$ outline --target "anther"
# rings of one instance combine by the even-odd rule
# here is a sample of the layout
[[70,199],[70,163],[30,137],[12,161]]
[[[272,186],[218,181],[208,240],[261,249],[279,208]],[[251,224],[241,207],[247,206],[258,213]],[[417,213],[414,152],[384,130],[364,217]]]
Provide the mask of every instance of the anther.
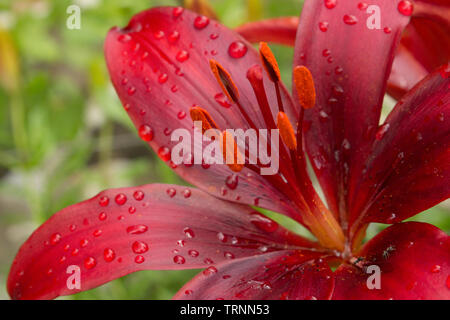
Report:
[[222,131],[222,142],[221,146],[224,160],[228,167],[234,172],[239,172],[243,169],[244,165],[244,159],[242,154],[238,148],[238,146],[232,134],[227,131]]
[[315,104],[316,95],[315,90],[313,78],[310,71],[304,66],[296,66],[294,69],[293,76],[294,84],[296,88],[298,99],[302,107],[306,109],[312,108]]
[[280,132],[280,135],[282,140],[287,147],[292,151],[296,151],[297,147],[297,142],[294,130],[292,125],[289,119],[285,113],[283,112],[279,112],[277,116],[277,126]]
[[269,46],[264,42],[260,42],[259,51],[261,59],[263,63],[263,65],[268,74],[271,81],[275,82],[279,82],[281,78],[280,75],[280,70],[277,62]]
[[195,106],[190,108],[190,116],[193,122],[200,121],[202,124],[202,134],[204,134],[206,130],[212,129],[216,129],[218,128],[216,124],[208,112],[204,109],[198,106]]
[[228,98],[235,103],[237,103],[239,96],[239,92],[230,75],[218,62],[212,59],[210,62],[210,66],[211,70],[216,78],[217,81]]

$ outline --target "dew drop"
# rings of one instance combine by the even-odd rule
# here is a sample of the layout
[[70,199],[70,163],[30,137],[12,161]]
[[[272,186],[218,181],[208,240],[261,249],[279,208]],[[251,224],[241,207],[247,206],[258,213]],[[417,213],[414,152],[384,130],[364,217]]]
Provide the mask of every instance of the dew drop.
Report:
[[231,103],[228,100],[226,96],[222,93],[219,93],[214,96],[214,97],[217,103],[218,102],[222,107],[226,108],[230,108],[231,107]]
[[439,273],[441,269],[441,266],[439,265],[435,265],[431,268],[431,272],[434,273]]
[[186,262],[184,257],[179,255],[175,255],[173,259],[174,263],[179,264],[184,264]]
[[158,151],[158,154],[160,158],[164,161],[167,161],[171,159],[170,149],[169,148],[165,146],[161,146]]
[[148,244],[142,241],[135,241],[132,245],[132,249],[134,253],[139,254],[140,254],[144,253],[148,251]]
[[178,52],[176,56],[177,61],[181,62],[185,62],[189,57],[189,53],[187,51],[183,50],[182,50]]
[[54,233],[50,238],[50,243],[54,245],[60,242],[61,238],[62,238],[60,233]]
[[127,233],[132,234],[140,234],[145,233],[148,229],[149,228],[145,225],[132,225],[134,226],[130,226],[126,229]]
[[178,18],[184,11],[184,8],[180,7],[177,7],[173,8],[172,14],[174,18]]
[[183,229],[184,234],[188,237],[186,238],[194,238],[195,236],[194,232],[193,231],[193,230],[188,227],[187,227]]
[[246,54],[248,50],[247,46],[241,41],[234,41],[229,45],[228,52],[231,57],[236,59],[241,58],[246,55]]
[[234,254],[230,252],[224,252],[224,256],[226,259],[230,259],[230,260],[235,258]]
[[278,228],[278,223],[266,217],[259,213],[256,212],[250,215],[250,222],[258,228],[266,232],[270,233],[276,231]]
[[238,175],[234,174],[231,175],[227,177],[225,182],[228,188],[230,188],[232,190],[236,189],[238,185]]
[[411,16],[413,12],[413,5],[410,1],[404,0],[403,0],[398,3],[398,11],[403,15],[407,16]]
[[126,195],[122,193],[118,193],[120,194],[117,194],[115,198],[115,202],[119,205],[124,205],[126,203],[127,199]]
[[379,127],[379,129],[377,131],[375,136],[376,140],[381,140],[385,135],[389,129],[390,126],[389,123],[386,123]]
[[135,200],[139,201],[143,200],[144,196],[144,193],[142,191],[138,190],[134,192],[133,196],[135,199]]
[[144,262],[145,260],[145,258],[141,255],[139,255],[135,257],[135,263],[140,264]]
[[168,75],[166,73],[162,73],[158,78],[158,82],[161,84],[165,84],[163,83],[167,82],[168,78]]
[[136,212],[136,208],[134,206],[130,206],[128,210],[128,211],[130,214],[134,214]]
[[80,247],[82,248],[86,247],[89,243],[90,242],[86,239],[82,239],[80,242]]
[[106,220],[107,216],[106,213],[102,212],[101,212],[98,217],[99,220],[102,221]]
[[191,195],[191,191],[189,189],[185,189],[183,192],[183,196],[186,198],[189,198]]
[[218,272],[217,268],[213,267],[215,266],[211,266],[207,268],[203,271],[203,275],[208,276],[212,275]]
[[345,24],[350,25],[355,25],[358,21],[358,19],[353,15],[344,15],[343,20]]
[[172,32],[168,37],[169,42],[174,43],[178,41],[180,37],[180,33],[176,30]]
[[153,139],[153,132],[152,128],[148,125],[146,124],[144,124],[140,126],[139,131],[139,135],[142,140],[145,141],[149,142],[150,141]]
[[337,0],[324,0],[324,4],[326,8],[331,9],[335,8],[337,4]]
[[188,252],[189,256],[193,257],[194,258],[198,257],[199,256],[199,252],[196,250],[189,250]]
[[95,258],[91,257],[87,257],[89,258],[86,258],[84,262],[84,267],[85,265],[86,269],[91,269],[95,267],[96,266],[96,262]]
[[199,16],[195,18],[194,23],[194,27],[199,30],[203,29],[209,25],[210,19],[205,16]]
[[176,195],[176,190],[174,188],[170,188],[166,190],[166,192],[169,196],[170,197],[172,198],[173,197]]
[[102,235],[102,230],[98,229],[94,231],[93,234],[94,237],[98,237]]
[[320,31],[325,32],[328,30],[329,23],[327,22],[319,22],[319,27]]
[[387,27],[386,27],[382,30],[384,30],[384,33],[389,34],[392,32],[391,28]]
[[225,236],[222,232],[218,232],[220,233],[217,233],[217,237],[220,242],[224,242],[224,244],[227,240],[226,234]]
[[109,203],[109,198],[105,196],[103,196],[99,198],[99,205],[103,207],[106,207]]
[[107,248],[105,249],[104,250],[103,255],[104,259],[106,262],[110,262],[114,260],[115,258],[115,253],[112,249],[108,248]]
[[359,10],[366,10],[368,8],[368,4],[366,3],[360,2],[362,3],[358,3],[358,6],[357,6]]

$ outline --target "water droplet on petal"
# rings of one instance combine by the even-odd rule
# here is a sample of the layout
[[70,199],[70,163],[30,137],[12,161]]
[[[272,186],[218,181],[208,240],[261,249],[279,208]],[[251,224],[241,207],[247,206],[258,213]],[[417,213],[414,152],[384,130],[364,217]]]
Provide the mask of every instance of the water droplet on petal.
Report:
[[238,185],[238,175],[234,174],[231,175],[227,177],[225,182],[228,188],[230,188],[232,190],[236,189]]
[[441,266],[439,265],[435,265],[431,268],[431,272],[434,273],[439,273],[441,269]]
[[109,198],[105,196],[103,196],[99,198],[99,202],[100,206],[105,207],[109,204]]
[[358,21],[358,19],[353,15],[344,15],[343,20],[345,24],[350,25],[355,25]]
[[172,13],[174,18],[178,18],[184,11],[184,8],[180,7],[174,7]]
[[204,16],[199,16],[195,18],[194,23],[194,27],[199,30],[203,29],[208,26],[208,25],[210,21],[208,17]]
[[146,243],[142,241],[135,241],[132,245],[132,249],[134,253],[140,254],[144,253],[148,251],[148,247],[147,243]]
[[60,243],[61,237],[62,239],[61,234],[57,233],[54,233],[50,238],[50,243],[54,245],[58,243],[59,241]]
[[319,28],[322,32],[326,32],[328,29],[329,23],[327,22],[319,22]]
[[138,190],[134,192],[133,196],[135,199],[135,200],[139,201],[143,200],[144,196],[144,193],[142,191]]
[[255,212],[256,213],[251,214],[250,220],[253,225],[266,232],[270,233],[276,231],[278,228],[278,223],[266,217],[259,213]]
[[195,250],[189,250],[188,253],[190,256],[195,258],[199,256],[199,252]]
[[126,203],[127,199],[126,195],[122,194],[124,193],[120,193],[118,194],[117,194],[115,198],[115,202],[119,205],[124,205]]
[[158,156],[164,161],[169,161],[171,159],[171,155],[170,150],[169,148],[165,146],[161,146],[158,151]]
[[142,140],[148,142],[152,140],[153,138],[153,132],[152,128],[148,125],[146,124],[144,124],[140,126],[139,131],[139,135]]
[[101,212],[98,217],[99,220],[102,221],[106,220],[107,216],[106,213],[102,212]]
[[194,231],[188,227],[187,227],[183,229],[184,234],[189,238],[194,238],[195,236]]
[[403,15],[407,16],[411,16],[413,12],[413,3],[412,5],[411,1],[403,0],[398,3],[398,11]]
[[129,226],[126,231],[130,234],[140,234],[145,233],[148,229],[149,228],[145,225],[132,225],[134,226]]
[[176,56],[177,61],[181,62],[185,62],[189,57],[189,53],[187,51],[183,50],[182,50],[178,52]]
[[114,260],[115,258],[115,252],[111,249],[110,248],[106,248],[103,253],[104,259],[106,262],[110,262]]
[[387,132],[390,126],[389,123],[386,123],[379,127],[379,129],[377,131],[375,136],[376,140],[381,140]]
[[222,107],[226,108],[230,108],[231,106],[231,104],[228,100],[226,96],[222,93],[217,93],[219,94],[216,94],[214,98],[215,98],[216,102],[218,102]]
[[337,4],[337,0],[324,0],[324,4],[326,8],[331,9],[335,8]]
[[173,197],[176,195],[176,190],[174,188],[170,188],[166,190],[166,192],[169,196],[170,197],[172,198]]
[[86,258],[84,262],[84,267],[85,265],[86,269],[91,269],[95,267],[96,266],[96,262],[95,258],[91,257],[87,257],[89,258]]
[[139,255],[135,257],[135,263],[140,264],[144,262],[145,260],[145,258],[141,255]]
[[175,255],[173,259],[174,263],[179,264],[184,264],[186,262],[184,257],[179,255]]
[[229,45],[228,52],[231,57],[236,59],[241,58],[247,53],[248,49],[246,45],[241,41],[234,41]]
[[211,266],[207,268],[203,271],[203,273],[205,276],[209,276],[218,272],[217,268],[213,267],[215,266]]

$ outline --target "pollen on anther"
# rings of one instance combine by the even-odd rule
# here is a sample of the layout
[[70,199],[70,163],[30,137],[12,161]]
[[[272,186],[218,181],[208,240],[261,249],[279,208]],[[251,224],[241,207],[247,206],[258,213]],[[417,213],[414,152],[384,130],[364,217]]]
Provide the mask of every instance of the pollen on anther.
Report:
[[274,82],[278,82],[281,78],[280,74],[280,70],[277,62],[269,46],[265,42],[261,42],[259,48],[261,59],[270,79]]
[[230,101],[237,102],[239,98],[239,92],[230,75],[216,60],[210,59],[210,67],[217,81],[221,87],[223,92],[227,96]]
[[297,96],[300,103],[303,108],[306,109],[312,108],[315,104],[316,96],[313,78],[310,71],[304,66],[296,66],[294,69],[293,76],[294,84],[297,92]]
[[277,116],[277,126],[280,131],[280,135],[282,140],[285,144],[290,150],[295,151],[297,148],[297,143],[295,133],[292,125],[287,116],[284,112],[279,112]]

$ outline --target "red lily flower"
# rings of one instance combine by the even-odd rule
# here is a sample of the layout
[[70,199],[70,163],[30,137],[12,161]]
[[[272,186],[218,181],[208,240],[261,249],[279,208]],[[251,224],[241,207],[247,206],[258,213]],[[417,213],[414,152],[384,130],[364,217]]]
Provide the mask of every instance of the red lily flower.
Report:
[[[450,153],[449,124],[450,114],[449,67],[445,66],[429,75],[402,98],[383,125],[379,126],[380,110],[396,46],[410,18],[397,8],[403,1],[373,1],[381,8],[384,24],[390,28],[390,33],[367,29],[354,0],[332,6],[333,1],[305,1],[295,47],[293,100],[280,81],[276,62],[268,47],[262,43],[259,53],[239,35],[216,22],[180,8],[155,8],[136,15],[125,29],[114,28],[108,34],[105,45],[106,59],[114,87],[141,136],[181,176],[200,189],[169,185],[154,185],[108,190],[91,199],[63,209],[36,230],[21,248],[12,266],[8,280],[8,292],[14,299],[46,299],[86,290],[137,270],[205,268],[176,294],[177,299],[450,299],[450,239],[444,232],[429,224],[401,221],[448,198],[450,193]],[[179,127],[193,131],[192,119],[206,119],[206,127],[229,128],[280,128],[282,143],[280,147],[280,173],[262,176],[251,164],[241,168],[224,165],[174,165],[170,159],[170,131]],[[293,233],[252,209],[251,204],[287,215],[306,226],[319,241],[312,242]],[[327,207],[316,192],[306,170],[304,146],[326,197]],[[394,224],[360,247],[366,228],[372,222]],[[71,265],[79,266],[82,273],[81,288],[68,289],[66,269]],[[369,289],[366,284],[372,264],[381,269],[381,289]],[[322,21],[328,22],[328,32],[322,32],[317,26]]]
[[[398,100],[409,90],[428,74],[450,60],[450,3],[445,0],[412,0],[403,2],[401,8],[405,14],[411,16],[410,22],[406,27],[396,52],[392,70],[389,77],[387,91],[390,95]],[[250,42],[267,41],[292,46],[294,45],[299,21],[299,17],[279,17],[245,24],[235,29]],[[358,9],[365,13],[370,5],[362,1],[356,4],[352,3],[350,7],[357,5]],[[321,21],[318,26],[324,32],[328,31],[328,21]],[[324,0],[325,5],[331,8],[338,2]],[[381,25],[383,32],[391,33],[392,29],[386,25]]]

